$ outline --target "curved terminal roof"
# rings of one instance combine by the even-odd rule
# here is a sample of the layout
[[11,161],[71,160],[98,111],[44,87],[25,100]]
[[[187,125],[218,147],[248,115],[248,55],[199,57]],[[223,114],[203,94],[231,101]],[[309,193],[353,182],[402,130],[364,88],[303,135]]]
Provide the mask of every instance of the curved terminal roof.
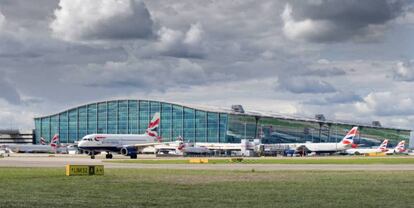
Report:
[[177,105],[185,107],[209,112],[224,113],[236,115],[242,115],[263,117],[270,118],[274,118],[290,120],[298,121],[311,122],[326,124],[349,125],[353,126],[366,127],[380,129],[385,129],[407,131],[411,131],[410,129],[406,129],[389,127],[383,127],[375,126],[371,124],[359,122],[346,121],[330,120],[329,119],[323,120],[318,120],[314,118],[310,118],[305,116],[284,115],[273,112],[263,111],[259,111],[247,110],[243,113],[235,112],[230,108],[211,106],[200,105],[194,104],[186,104],[175,102],[164,101],[160,100],[140,99],[114,99],[112,100],[98,101],[85,104],[74,107],[54,114],[43,116],[35,117],[35,119],[39,119],[53,116],[76,109],[82,107],[94,104],[110,102],[117,101],[144,101],[165,103],[170,104]]

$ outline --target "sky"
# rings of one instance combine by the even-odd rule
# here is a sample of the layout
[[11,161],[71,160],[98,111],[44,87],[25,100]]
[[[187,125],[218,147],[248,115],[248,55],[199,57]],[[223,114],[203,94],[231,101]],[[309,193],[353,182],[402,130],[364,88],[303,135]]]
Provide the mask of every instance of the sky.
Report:
[[40,0],[33,1],[15,0],[0,0],[0,129],[17,128],[27,130],[34,128],[34,117],[57,113],[72,107],[97,101],[112,99],[150,99],[219,107],[229,107],[233,104],[242,104],[246,110],[268,111],[284,115],[312,117],[316,114],[324,114],[327,119],[368,123],[377,119],[384,126],[414,129],[414,0],[310,0],[306,1],[242,0]]

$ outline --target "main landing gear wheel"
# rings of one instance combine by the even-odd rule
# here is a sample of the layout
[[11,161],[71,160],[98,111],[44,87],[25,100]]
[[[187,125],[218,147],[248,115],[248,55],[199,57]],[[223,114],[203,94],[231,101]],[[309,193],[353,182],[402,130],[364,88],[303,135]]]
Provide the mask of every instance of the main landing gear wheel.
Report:
[[95,159],[95,152],[93,151],[91,152],[89,152],[89,154],[91,158],[91,159]]
[[113,157],[113,155],[108,153],[107,155],[106,153],[106,159],[112,159]]
[[137,159],[137,154],[134,154],[130,155],[130,158],[133,159]]

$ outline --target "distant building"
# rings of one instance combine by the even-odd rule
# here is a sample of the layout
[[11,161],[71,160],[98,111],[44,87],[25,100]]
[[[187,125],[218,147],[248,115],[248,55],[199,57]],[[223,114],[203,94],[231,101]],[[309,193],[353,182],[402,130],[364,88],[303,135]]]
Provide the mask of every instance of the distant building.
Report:
[[19,130],[0,130],[0,144],[30,144],[34,142],[34,137],[33,133],[20,133]]
[[164,141],[171,141],[182,135],[185,141],[202,142],[240,143],[241,139],[248,139],[261,138],[263,143],[287,143],[313,141],[311,142],[339,142],[349,129],[353,126],[360,126],[360,138],[358,142],[373,146],[378,144],[385,138],[389,139],[392,145],[397,144],[399,140],[409,140],[410,130],[395,128],[391,128],[348,122],[331,121],[319,115],[314,118],[302,118],[290,116],[285,116],[269,113],[248,111],[240,105],[235,105],[230,108],[203,107],[191,105],[149,100],[109,100],[111,101],[96,102],[79,106],[54,114],[35,118],[35,124],[36,144],[41,136],[49,141],[54,134],[59,134],[61,141],[71,143],[88,134],[96,133],[107,134],[143,134],[146,129],[151,118],[155,112],[161,112],[161,122],[158,132]]

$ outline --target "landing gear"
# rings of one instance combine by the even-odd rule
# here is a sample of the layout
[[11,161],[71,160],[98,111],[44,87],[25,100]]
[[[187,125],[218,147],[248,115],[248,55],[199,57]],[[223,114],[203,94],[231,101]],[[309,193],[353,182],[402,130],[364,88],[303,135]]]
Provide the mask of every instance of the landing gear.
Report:
[[131,154],[130,157],[132,159],[137,159],[137,154]]
[[91,159],[95,159],[95,152],[93,151],[89,153],[91,158]]
[[106,155],[106,159],[112,159],[113,157],[113,155],[109,153],[107,154]]

